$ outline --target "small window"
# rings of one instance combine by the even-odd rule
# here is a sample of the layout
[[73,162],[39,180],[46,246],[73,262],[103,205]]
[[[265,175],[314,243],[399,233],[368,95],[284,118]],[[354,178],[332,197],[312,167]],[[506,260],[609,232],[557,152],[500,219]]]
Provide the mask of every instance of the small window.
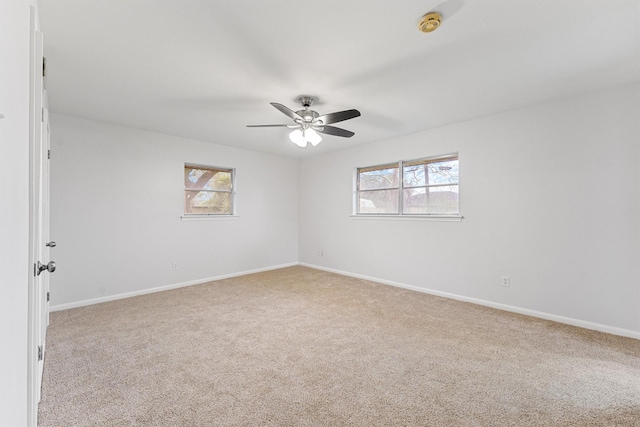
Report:
[[459,215],[459,166],[457,154],[448,155],[369,167],[358,168],[356,173],[355,206],[355,214],[360,215]]
[[185,199],[185,215],[234,215],[234,187],[235,173],[234,169],[185,164],[184,169]]

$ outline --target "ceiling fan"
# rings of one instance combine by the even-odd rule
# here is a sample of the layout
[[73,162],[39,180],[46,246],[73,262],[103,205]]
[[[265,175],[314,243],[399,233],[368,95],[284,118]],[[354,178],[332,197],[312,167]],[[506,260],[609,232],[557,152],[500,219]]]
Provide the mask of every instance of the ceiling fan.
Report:
[[289,136],[292,142],[301,147],[306,147],[308,142],[314,146],[318,144],[322,139],[318,132],[331,135],[349,138],[353,136],[354,132],[330,125],[342,121],[358,117],[361,115],[359,111],[355,109],[346,110],[322,115],[308,108],[314,103],[315,98],[308,96],[299,96],[298,100],[304,109],[298,111],[294,111],[281,104],[273,102],[270,104],[293,120],[295,124],[246,125],[249,127],[286,127],[293,130]]

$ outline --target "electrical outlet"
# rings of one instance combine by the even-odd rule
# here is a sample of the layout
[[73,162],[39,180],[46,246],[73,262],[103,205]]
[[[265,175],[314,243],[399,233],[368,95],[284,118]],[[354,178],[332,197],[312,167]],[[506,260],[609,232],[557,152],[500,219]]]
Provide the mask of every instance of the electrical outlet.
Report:
[[175,272],[175,270],[179,270],[181,266],[180,265],[178,262],[173,262],[172,264],[172,268]]
[[318,256],[322,257],[324,254],[324,253],[322,249],[319,249],[318,252]]
[[510,287],[510,277],[508,276],[502,276],[502,280],[501,283],[503,287]]

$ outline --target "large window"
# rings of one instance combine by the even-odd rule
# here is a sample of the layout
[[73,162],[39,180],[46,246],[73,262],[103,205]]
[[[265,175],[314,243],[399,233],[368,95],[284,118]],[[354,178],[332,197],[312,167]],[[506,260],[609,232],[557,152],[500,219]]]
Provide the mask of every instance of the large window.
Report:
[[235,173],[234,169],[185,164],[184,169],[185,203],[185,215],[234,215],[234,185]]
[[459,215],[459,163],[457,154],[434,157],[410,161],[404,161],[376,166],[358,168],[356,172],[355,193],[355,214],[363,215]]

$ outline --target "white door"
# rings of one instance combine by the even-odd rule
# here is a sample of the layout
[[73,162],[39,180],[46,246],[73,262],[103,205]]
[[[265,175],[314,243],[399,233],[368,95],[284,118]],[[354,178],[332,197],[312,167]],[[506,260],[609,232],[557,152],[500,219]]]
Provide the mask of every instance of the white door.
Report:
[[28,425],[35,426],[37,422],[37,408],[40,396],[48,318],[48,275],[55,270],[55,263],[49,261],[49,249],[52,244],[48,245],[49,205],[49,133],[48,114],[46,110],[46,96],[44,79],[43,34],[35,30],[35,15],[32,9],[30,113],[30,262],[32,266],[29,283],[28,392]]

